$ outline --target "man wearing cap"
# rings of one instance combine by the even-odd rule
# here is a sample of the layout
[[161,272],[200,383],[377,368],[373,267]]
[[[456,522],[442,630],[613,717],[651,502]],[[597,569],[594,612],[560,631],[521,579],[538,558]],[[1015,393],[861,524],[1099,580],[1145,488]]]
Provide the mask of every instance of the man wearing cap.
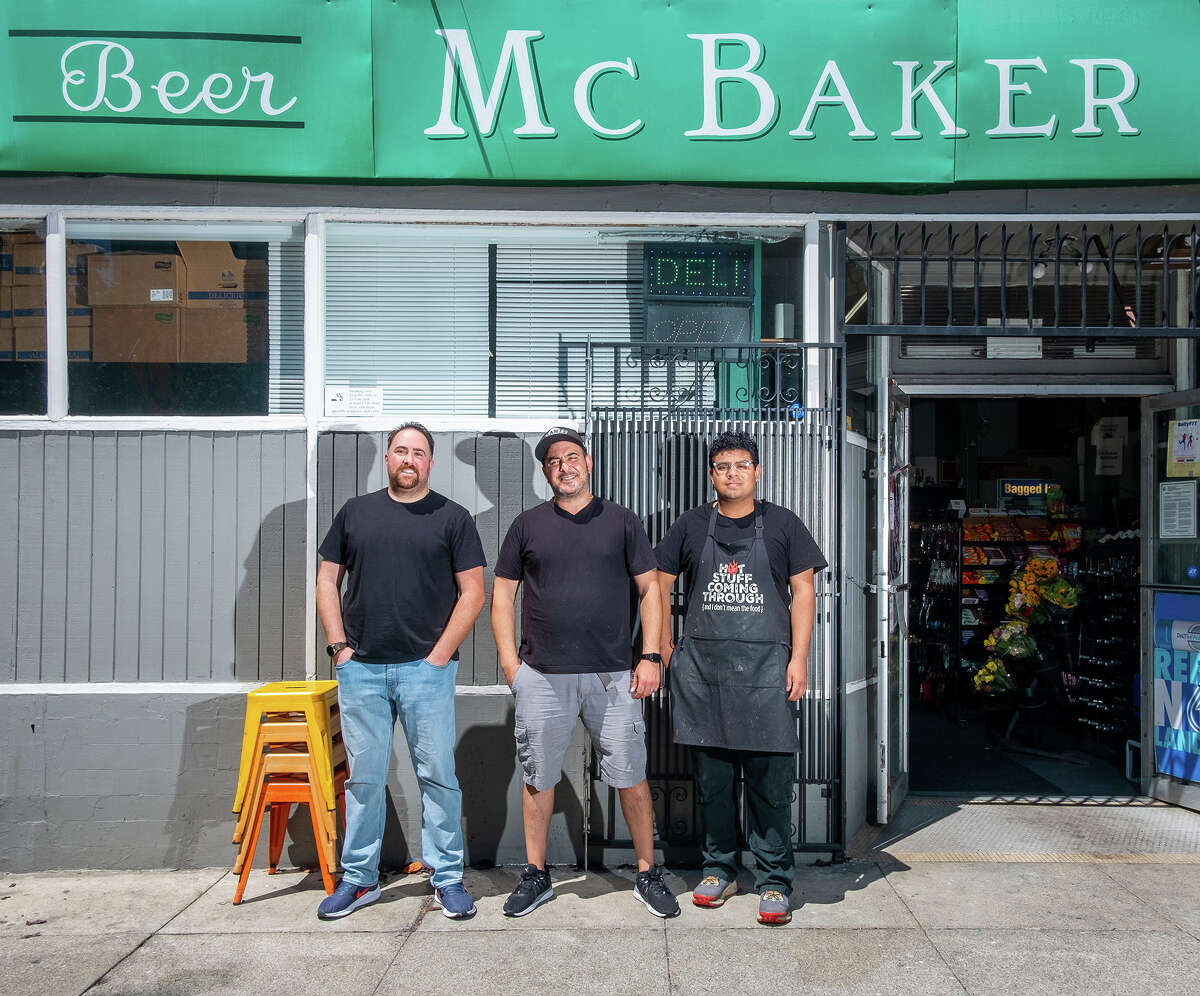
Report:
[[[527,861],[519,883],[503,907],[507,916],[524,916],[555,895],[546,866],[547,834],[563,760],[578,717],[582,719],[593,741],[605,782],[618,790],[623,813],[633,838],[638,865],[634,894],[655,917],[677,917],[680,909],[654,862],[653,816],[646,772],[645,726],[640,701],[659,688],[661,659],[657,652],[661,623],[655,557],[642,524],[628,508],[595,497],[590,490],[592,462],[577,431],[559,426],[546,432],[534,449],[555,497],[518,515],[507,533],[496,564],[491,617],[501,666],[515,696],[515,735],[524,784],[522,805]],[[644,652],[632,669],[632,589],[637,593]],[[520,651],[515,642],[515,596],[524,581]]]
[[[827,563],[801,520],[788,509],[754,498],[762,471],[756,441],[743,431],[719,434],[709,446],[709,475],[717,499],[680,515],[656,550],[664,609],[661,645],[670,669],[670,703],[675,742],[692,746],[703,835],[703,878],[693,893],[694,906],[719,908],[736,890],[740,856],[736,778],[740,772],[746,804],[749,847],[755,858],[760,924],[784,924],[791,920],[790,898],[794,859],[791,841],[791,822],[798,738],[795,705],[807,688],[807,660],[815,610],[814,575]],[[672,647],[669,597],[678,575],[683,575],[686,605],[684,632],[677,646]]]
[[[320,548],[316,601],[337,678],[342,733],[349,762],[345,810],[346,829],[341,858],[344,874],[336,890],[318,906],[320,920],[341,918],[379,898],[378,871],[385,820],[385,788],[391,760],[395,719],[401,719],[421,795],[423,862],[431,867],[436,903],[450,919],[469,919],[477,909],[463,885],[464,857],[460,791],[455,772],[455,683],[459,647],[484,605],[483,550],[472,516],[461,506],[428,488],[434,440],[424,425],[409,422],[390,433],[385,456],[388,487],[349,500],[337,514]],[[344,597],[339,597],[344,578],[348,580]]]

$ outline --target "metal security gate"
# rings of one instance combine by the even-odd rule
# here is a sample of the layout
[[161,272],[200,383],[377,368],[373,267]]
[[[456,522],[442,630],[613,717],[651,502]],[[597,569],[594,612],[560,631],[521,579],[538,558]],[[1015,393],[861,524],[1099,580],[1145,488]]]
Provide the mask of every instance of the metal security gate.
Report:
[[[594,462],[592,485],[596,493],[633,509],[645,523],[652,543],[658,543],[678,516],[713,497],[707,474],[707,446],[715,434],[734,429],[750,433],[758,442],[763,470],[760,496],[795,511],[808,527],[831,565],[816,578],[817,609],[809,661],[809,687],[797,717],[802,748],[796,762],[793,843],[798,850],[839,853],[845,848],[839,720],[842,711],[839,649],[840,605],[837,588],[841,537],[840,465],[843,356],[840,346],[758,342],[746,345],[678,346],[620,343],[588,344],[588,439]],[[649,777],[659,838],[666,847],[692,847],[700,840],[690,751],[673,743],[668,693],[670,670],[662,690],[646,702]],[[590,842],[602,846],[623,846],[629,837],[612,794],[594,774]],[[672,616],[676,637],[682,628],[682,597],[675,593]]]

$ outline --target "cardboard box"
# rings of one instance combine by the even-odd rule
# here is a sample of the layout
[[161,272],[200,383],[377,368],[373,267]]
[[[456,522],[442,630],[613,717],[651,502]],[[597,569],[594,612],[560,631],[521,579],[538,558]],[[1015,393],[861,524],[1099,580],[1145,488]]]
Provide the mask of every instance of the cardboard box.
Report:
[[190,309],[234,309],[257,305],[266,307],[268,292],[266,260],[246,260],[235,257],[229,242],[178,242],[177,246],[185,262],[186,274],[186,306]]
[[0,363],[14,360],[14,330],[10,327],[4,328],[0,326]]
[[4,232],[0,237],[0,286],[11,286],[13,281],[13,248],[14,244],[12,236]]
[[[44,360],[46,356],[46,335],[44,327],[18,327],[13,331],[15,356],[19,360]],[[68,359],[74,361],[86,361],[92,359],[92,328],[90,324],[67,327],[67,343]]]
[[[18,243],[12,247],[12,282],[16,285],[30,286],[44,285],[45,275],[45,249],[43,241]],[[65,265],[68,282],[74,277],[86,280],[86,257],[97,252],[99,247],[94,244],[68,242],[65,248]]]
[[[12,300],[12,322],[15,327],[44,327],[46,323],[45,292],[44,286],[30,285],[17,285],[11,288]],[[67,304],[67,327],[91,325],[92,313],[89,307],[73,302],[69,293]]]
[[128,307],[124,308],[97,308],[93,310],[92,358],[97,362],[154,363],[171,363],[178,362],[183,311],[178,308],[164,308]]
[[0,285],[0,331],[9,330],[13,327],[12,300],[13,296],[12,292],[13,288],[9,286]]
[[87,302],[91,307],[126,308],[138,307],[157,310],[178,308],[182,305],[185,283],[183,259],[175,255],[133,252],[91,253],[83,257],[86,261]]
[[228,309],[185,309],[180,358],[182,362],[197,363],[265,363],[267,358],[267,312],[265,308],[252,306],[248,308]]
[[35,285],[44,283],[45,263],[45,254],[44,241],[15,243],[13,247],[13,285]]

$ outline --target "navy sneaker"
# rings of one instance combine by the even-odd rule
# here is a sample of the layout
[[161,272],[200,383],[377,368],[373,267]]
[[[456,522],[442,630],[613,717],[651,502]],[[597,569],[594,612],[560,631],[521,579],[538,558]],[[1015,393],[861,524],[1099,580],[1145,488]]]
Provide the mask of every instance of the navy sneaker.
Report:
[[375,902],[381,897],[378,883],[371,886],[360,886],[343,879],[332,894],[326,897],[318,907],[317,915],[320,920],[331,920],[346,916],[360,908]]
[[464,920],[473,917],[477,911],[471,896],[460,881],[435,890],[435,904],[440,906],[445,917],[455,920]]

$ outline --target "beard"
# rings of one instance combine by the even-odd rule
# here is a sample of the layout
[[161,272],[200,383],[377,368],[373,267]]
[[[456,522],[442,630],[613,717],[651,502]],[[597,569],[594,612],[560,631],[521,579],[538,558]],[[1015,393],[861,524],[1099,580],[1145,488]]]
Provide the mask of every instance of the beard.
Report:
[[582,473],[566,483],[556,479],[550,482],[554,495],[559,498],[572,498],[586,492],[588,487],[588,475]]
[[407,467],[400,467],[389,474],[389,482],[392,488],[397,491],[411,491],[419,489],[423,482],[415,468]]

